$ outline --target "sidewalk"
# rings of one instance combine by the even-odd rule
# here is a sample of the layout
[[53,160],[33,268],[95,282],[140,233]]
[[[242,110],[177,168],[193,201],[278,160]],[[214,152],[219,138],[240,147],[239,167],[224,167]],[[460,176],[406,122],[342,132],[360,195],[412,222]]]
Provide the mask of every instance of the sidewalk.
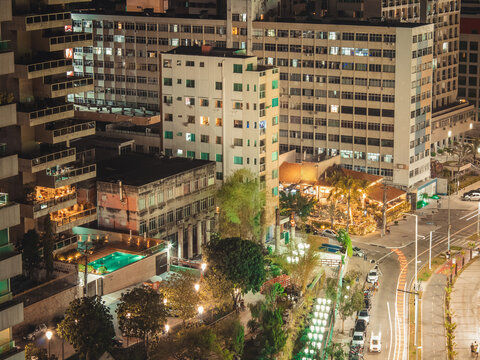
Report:
[[454,314],[453,320],[457,325],[455,332],[456,351],[459,359],[465,359],[470,358],[470,344],[475,341],[480,342],[480,330],[479,326],[480,322],[480,261],[474,259],[472,263],[462,272],[455,282],[451,297],[451,308]]
[[[415,217],[411,216],[407,216],[405,220],[403,219],[399,220],[398,225],[389,225],[390,229],[390,234],[388,234],[383,237],[380,236],[380,230],[364,236],[351,236],[354,243],[359,244],[364,244],[378,246],[391,249],[404,247],[413,242],[415,235]],[[423,209],[417,211],[418,218],[418,234],[426,236],[431,231],[435,230],[438,227],[430,224],[428,224],[421,219],[427,216],[428,211],[422,211]]]
[[446,281],[446,276],[442,274],[434,273],[429,280],[424,289],[424,295],[421,304],[421,318],[422,340],[421,342],[423,349],[421,353],[424,360],[444,360],[446,356],[444,317],[444,300]]

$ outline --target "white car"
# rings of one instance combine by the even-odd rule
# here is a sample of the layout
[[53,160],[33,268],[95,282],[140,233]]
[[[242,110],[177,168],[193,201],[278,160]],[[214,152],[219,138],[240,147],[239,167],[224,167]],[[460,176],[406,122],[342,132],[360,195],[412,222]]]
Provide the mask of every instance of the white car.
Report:
[[374,284],[375,283],[378,281],[378,273],[377,269],[373,269],[368,273],[367,278],[367,282],[370,283]]
[[372,352],[381,352],[381,333],[380,331],[378,335],[376,335],[372,333],[370,341],[369,351]]
[[338,235],[334,230],[330,229],[325,229],[319,234],[322,236],[333,239],[336,239]]
[[365,320],[365,321],[368,325],[369,321],[369,313],[368,309],[364,309],[358,312],[358,314],[357,319],[360,320]]
[[352,249],[353,253],[353,256],[364,257],[364,252],[358,247],[353,247]]
[[473,194],[465,195],[463,198],[463,200],[472,201],[479,201],[480,199],[480,193],[471,193]]
[[364,346],[365,340],[364,334],[360,332],[355,332],[353,336],[353,338],[351,344],[353,346],[359,345],[362,347]]

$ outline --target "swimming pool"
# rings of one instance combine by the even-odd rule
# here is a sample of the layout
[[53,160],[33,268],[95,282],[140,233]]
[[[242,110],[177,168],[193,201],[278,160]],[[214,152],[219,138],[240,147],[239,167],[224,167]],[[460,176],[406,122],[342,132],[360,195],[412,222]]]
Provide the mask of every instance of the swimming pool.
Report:
[[115,252],[89,263],[88,265],[93,267],[96,271],[97,270],[102,267],[106,268],[104,273],[110,273],[123,267],[130,264],[140,260],[144,258],[144,256],[120,252]]

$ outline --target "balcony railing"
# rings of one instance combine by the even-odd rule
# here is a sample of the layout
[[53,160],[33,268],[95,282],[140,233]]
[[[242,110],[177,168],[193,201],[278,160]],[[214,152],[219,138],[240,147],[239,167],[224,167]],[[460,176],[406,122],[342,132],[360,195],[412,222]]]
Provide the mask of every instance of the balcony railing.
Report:
[[96,220],[96,208],[90,208],[60,219],[53,219],[52,221],[54,225],[56,234],[58,233],[75,226],[77,226]]
[[48,169],[46,173],[39,174],[37,178],[37,183],[42,186],[53,188],[59,188],[68,185],[70,185],[96,177],[96,164],[91,164],[82,167],[58,172],[52,173],[48,171]]
[[83,131],[91,129],[95,129],[95,121],[91,121],[86,123],[78,124],[58,129],[54,130],[53,131],[53,137],[58,137],[63,136],[77,132]]
[[71,93],[89,91],[88,87],[91,87],[91,90],[93,90],[93,78],[87,77],[78,78],[73,76],[72,79],[66,79],[62,81],[53,83],[44,83],[45,90],[44,94],[52,96],[52,97],[65,96]]
[[75,148],[68,148],[63,150],[58,151],[51,149],[52,152],[44,155],[38,156],[34,156],[27,154],[22,155],[21,153],[19,156],[19,169],[22,171],[33,172],[37,172],[58,165],[64,164],[75,161]]
[[58,59],[43,61],[32,59],[34,60],[23,62],[25,63],[20,62],[15,64],[16,70],[16,75],[19,77],[31,79],[33,78],[64,73],[72,67],[73,63],[72,59]]
[[71,24],[71,12],[58,12],[56,13],[41,14],[19,15],[14,17],[13,21],[14,25],[17,30],[22,30],[31,31],[35,30],[53,28],[60,27]]
[[26,106],[19,105],[18,111],[19,113],[18,117],[20,125],[29,126],[34,126],[44,124],[53,121],[59,120],[70,117],[74,116],[74,105],[70,103],[64,103],[57,105],[48,105],[40,106],[36,109],[30,108]]
[[76,200],[77,196],[76,192],[52,199],[41,201],[33,201],[33,211],[36,212],[49,208],[51,208],[55,206],[66,202],[70,200]]
[[[90,47],[94,36],[90,33],[70,33],[68,34],[64,34],[58,35],[48,36],[48,44],[49,46],[48,51],[54,51],[61,50],[66,48],[73,47],[88,46],[90,43]],[[80,44],[83,42],[89,42],[86,44]]]

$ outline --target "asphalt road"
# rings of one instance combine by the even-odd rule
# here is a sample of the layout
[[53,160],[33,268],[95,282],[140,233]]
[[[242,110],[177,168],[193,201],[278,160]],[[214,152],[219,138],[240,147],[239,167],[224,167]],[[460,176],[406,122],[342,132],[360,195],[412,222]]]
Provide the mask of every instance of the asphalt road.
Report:
[[[388,246],[388,235],[384,247],[365,244],[365,240],[359,239],[353,243],[365,250],[369,259],[373,259],[378,263],[380,272],[378,292],[374,295],[371,313],[370,324],[367,331],[367,340],[365,350],[367,350],[371,333],[382,333],[382,353],[371,353],[365,352],[365,359],[388,360],[403,360],[407,358],[407,348],[406,331],[408,322],[406,305],[408,301],[408,295],[396,289],[410,290],[414,279],[414,264],[415,250],[413,221],[405,222],[401,221],[399,226],[407,227],[412,241],[404,241],[406,245],[394,251],[393,246]],[[451,228],[450,245],[466,247],[468,242],[466,238],[477,231],[477,211],[479,204],[475,202],[461,202],[458,195],[451,198]],[[432,217],[432,210],[421,210],[417,211],[420,228],[426,229],[424,225],[433,223],[436,227],[432,235],[432,258],[447,250],[448,219],[447,200],[443,198],[441,209],[435,209]],[[418,252],[418,268],[428,263],[429,251],[429,232],[422,233],[419,229]],[[402,273],[400,263],[406,268]],[[375,266],[369,262],[368,266]]]

